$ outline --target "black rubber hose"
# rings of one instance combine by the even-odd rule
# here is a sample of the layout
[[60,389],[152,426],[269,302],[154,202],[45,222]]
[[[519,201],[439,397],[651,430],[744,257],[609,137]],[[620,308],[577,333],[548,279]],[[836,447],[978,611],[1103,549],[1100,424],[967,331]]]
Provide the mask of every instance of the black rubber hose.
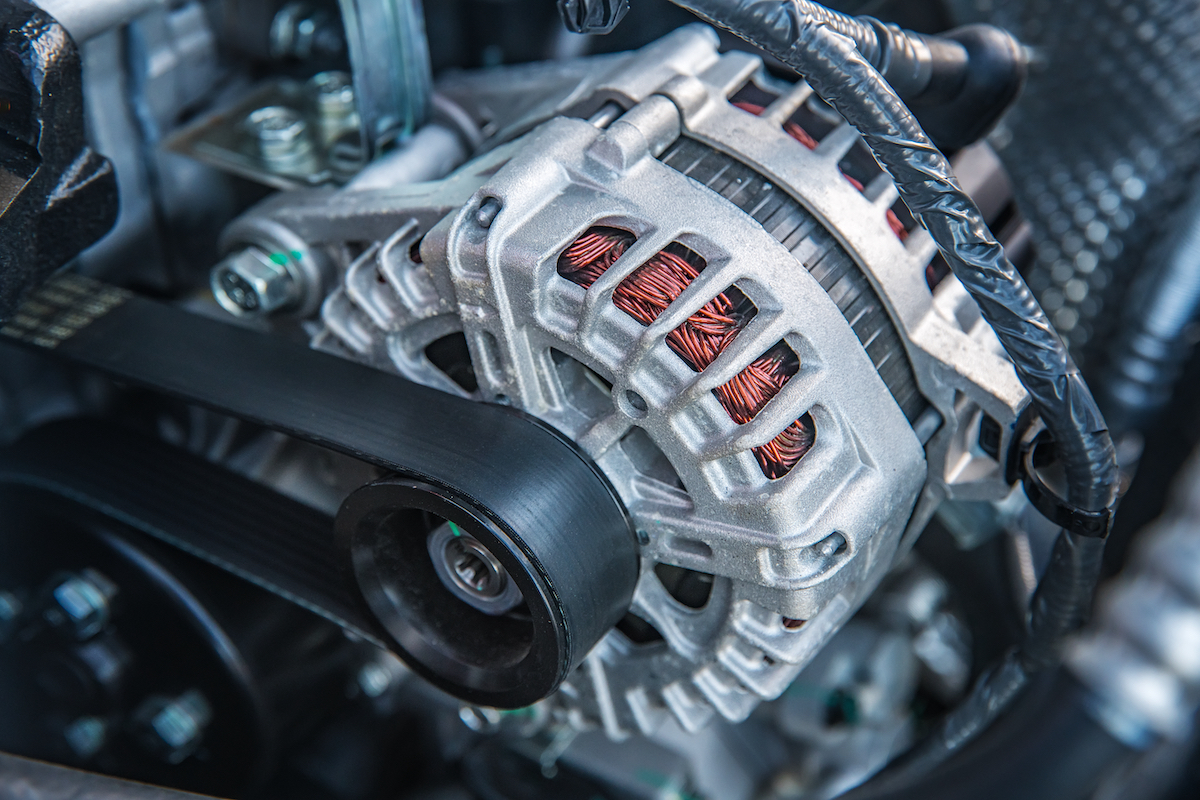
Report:
[[945,156],[936,148],[907,107],[850,38],[839,34],[828,21],[832,12],[806,0],[673,0],[676,4],[766,50],[805,77],[814,90],[854,126],[895,181],[901,197],[933,237],[954,274],[973,297],[1009,355],[1038,412],[1053,438],[1065,472],[1067,501],[1078,508],[1096,512],[1111,507],[1117,494],[1117,470],[1112,442],[1102,416],[1084,380],[1050,322],[990,231],[970,197],[961,189]]
[[945,99],[956,95],[964,83],[967,60],[966,49],[958,42],[904,30],[895,25],[886,24],[872,17],[853,17],[808,0],[794,0],[797,11],[853,40],[865,59],[882,74],[900,96],[907,101],[917,100],[928,94]]

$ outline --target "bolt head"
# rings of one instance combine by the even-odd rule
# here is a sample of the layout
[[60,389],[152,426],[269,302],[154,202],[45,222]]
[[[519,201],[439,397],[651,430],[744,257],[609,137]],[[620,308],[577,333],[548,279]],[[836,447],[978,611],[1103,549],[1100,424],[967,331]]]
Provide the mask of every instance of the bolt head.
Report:
[[110,601],[117,591],[116,586],[104,576],[94,570],[88,569],[77,575],[69,575],[52,590],[49,604],[43,615],[46,620],[56,627],[69,630],[79,642],[89,639],[99,633],[108,621],[111,613]]
[[159,757],[171,764],[178,764],[196,751],[202,742],[205,730],[211,721],[213,714],[211,705],[205,696],[197,689],[191,689],[176,697],[151,696],[141,705],[135,715],[139,726],[139,739],[145,747]]
[[501,615],[521,604],[523,596],[519,588],[499,561],[484,545],[452,523],[444,522],[429,533],[427,545],[434,569],[440,580],[454,597],[489,615]]
[[278,162],[300,159],[311,151],[307,122],[298,110],[282,106],[268,106],[254,110],[248,115],[245,122],[246,128],[256,140],[260,153],[265,160]]
[[[308,91],[316,110],[319,132],[330,153],[331,163],[339,158],[343,135],[351,131],[357,132],[360,122],[357,112],[356,99],[352,78],[348,73],[341,71],[326,71],[314,75],[308,82]],[[361,149],[356,134],[348,144],[354,153],[354,162],[361,162]],[[361,167],[361,163],[357,163],[352,172]]]
[[283,106],[267,106],[256,110],[247,116],[248,127],[261,139],[272,141],[291,141],[303,135],[306,129],[306,123],[300,114],[296,110]]
[[293,307],[299,298],[299,288],[287,265],[292,255],[281,253],[269,255],[258,247],[251,247],[231,255],[218,264],[211,273],[211,288],[220,305],[235,316],[260,317]]
[[348,73],[341,71],[326,71],[314,75],[309,82],[310,89],[323,116],[327,114],[334,114],[338,115],[352,113],[355,107],[355,97],[352,79]]
[[299,0],[287,4],[278,11],[271,24],[269,49],[272,57],[279,59],[291,58],[305,60],[313,58],[334,56],[344,50],[345,46],[335,15],[304,0]]

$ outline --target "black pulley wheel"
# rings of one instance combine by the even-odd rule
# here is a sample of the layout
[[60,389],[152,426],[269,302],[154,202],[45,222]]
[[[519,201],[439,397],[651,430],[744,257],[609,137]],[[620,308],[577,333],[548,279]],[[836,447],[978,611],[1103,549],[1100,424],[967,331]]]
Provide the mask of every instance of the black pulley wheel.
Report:
[[550,695],[629,608],[638,573],[637,546],[629,532],[597,526],[585,507],[568,497],[537,497],[537,486],[511,496],[511,509],[483,509],[456,493],[416,480],[396,476],[362,487],[345,501],[337,517],[337,537],[363,601],[410,666],[441,688],[466,701],[499,708],[521,708]]

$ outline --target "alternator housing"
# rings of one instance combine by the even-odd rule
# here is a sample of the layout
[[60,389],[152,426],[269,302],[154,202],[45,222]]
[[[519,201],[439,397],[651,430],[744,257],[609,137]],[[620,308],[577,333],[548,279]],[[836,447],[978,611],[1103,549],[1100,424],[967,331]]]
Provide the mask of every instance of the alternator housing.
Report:
[[[638,528],[643,566],[631,611],[638,624],[609,633],[560,693],[560,702],[581,721],[600,722],[612,736],[657,727],[668,711],[687,729],[697,729],[714,715],[743,720],[761,699],[776,697],[864,599],[944,498],[999,499],[1009,490],[1000,461],[1027,397],[979,313],[952,275],[931,290],[925,271],[936,250],[919,226],[902,238],[884,217],[897,195],[885,174],[856,187],[842,173],[853,150],[866,151],[853,128],[833,118],[811,151],[786,132],[784,124],[816,103],[806,85],[783,86],[764,75],[760,59],[741,52],[718,55],[712,30],[694,25],[636,53],[544,73],[540,103],[521,98],[525,111],[493,122],[502,142],[440,183],[278,195],[239,224],[270,218],[342,264],[343,279],[324,304],[315,345],[450,391],[520,407],[564,432],[595,460],[616,488]],[[666,337],[717,295],[732,290],[753,304],[754,316],[711,364],[696,372],[670,347]],[[668,249],[689,253],[703,269],[660,315],[646,326],[613,303],[614,291],[649,261]],[[713,393],[781,342],[797,358],[797,371],[751,420],[738,425]],[[625,232],[631,244],[586,288],[560,275],[559,260],[578,238],[598,229]],[[813,447],[780,478],[767,477],[752,453],[801,418],[815,426]],[[454,79],[442,89],[480,118],[504,103],[505,75]],[[446,373],[431,356],[431,345],[461,333],[469,349],[473,383]],[[702,576],[707,596],[684,597],[678,576]],[[510,76],[530,95],[539,73],[525,66]],[[766,108],[729,99],[754,85]]]

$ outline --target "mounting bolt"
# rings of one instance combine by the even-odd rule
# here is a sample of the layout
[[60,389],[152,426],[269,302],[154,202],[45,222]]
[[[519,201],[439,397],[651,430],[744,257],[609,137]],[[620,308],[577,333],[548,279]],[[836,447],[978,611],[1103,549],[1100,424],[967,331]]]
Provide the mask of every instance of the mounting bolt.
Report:
[[501,615],[520,605],[523,600],[521,591],[502,564],[485,546],[454,523],[448,521],[431,530],[426,544],[437,576],[452,595],[484,613],[494,616]]
[[355,111],[355,98],[352,79],[348,73],[341,71],[327,71],[316,74],[308,81],[315,100],[317,109],[323,119],[330,118],[342,121]]
[[233,315],[247,317],[261,317],[296,306],[302,293],[295,276],[287,267],[293,255],[285,253],[268,254],[257,247],[249,247],[227,257],[214,268],[211,274],[211,288],[219,304]]
[[108,725],[102,718],[88,716],[76,719],[67,725],[62,733],[72,751],[82,759],[86,760],[91,758],[105,745],[108,734]]
[[245,120],[245,126],[257,143],[260,155],[272,168],[283,169],[297,166],[313,153],[307,123],[299,111],[283,106],[267,106],[251,112]]
[[156,695],[144,701],[135,714],[140,740],[147,749],[168,763],[178,764],[196,751],[202,742],[205,730],[212,719],[212,708],[205,696],[198,689],[190,689],[174,699]]
[[359,122],[356,110],[356,101],[351,75],[342,71],[326,71],[314,75],[307,84],[317,113],[321,134],[326,143],[336,140],[341,134],[358,128]]
[[70,630],[78,641],[88,640],[101,631],[111,616],[110,600],[117,594],[117,586],[105,576],[90,568],[77,575],[69,575],[52,590],[50,601],[43,614],[47,622],[56,627]]
[[344,50],[345,44],[336,17],[327,10],[319,8],[306,0],[299,0],[285,5],[273,18],[269,35],[269,50],[272,57],[280,60],[290,58],[305,60],[315,57],[329,57],[338,55]]

